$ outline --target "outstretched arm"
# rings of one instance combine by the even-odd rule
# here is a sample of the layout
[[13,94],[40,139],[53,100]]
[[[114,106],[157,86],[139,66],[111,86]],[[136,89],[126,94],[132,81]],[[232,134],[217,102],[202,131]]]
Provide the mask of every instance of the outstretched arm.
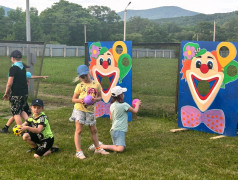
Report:
[[135,108],[131,107],[129,107],[128,111],[134,113],[135,115],[138,111],[140,107],[141,103],[141,102],[139,99],[135,104]]
[[42,79],[40,78],[45,79],[46,79],[50,76],[30,76],[32,77],[28,79]]

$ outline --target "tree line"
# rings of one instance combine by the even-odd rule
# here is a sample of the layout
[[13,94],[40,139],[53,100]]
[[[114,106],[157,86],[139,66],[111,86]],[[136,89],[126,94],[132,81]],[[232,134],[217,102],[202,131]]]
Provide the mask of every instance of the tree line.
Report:
[[[78,45],[84,45],[84,27],[86,24],[87,30],[87,41],[112,41],[123,40],[124,23],[116,12],[105,6],[90,6],[87,8],[83,8],[80,4],[71,3],[65,0],[60,0],[59,2],[41,12],[40,15],[36,8],[30,8],[31,32],[31,40],[33,41],[50,43],[55,44]],[[212,22],[202,21],[198,22],[194,25],[180,26],[172,22],[164,23],[160,24],[150,20],[139,17],[132,17],[127,22],[127,32],[126,39],[131,40],[135,43],[154,42],[180,42],[183,40],[213,41],[214,24]],[[26,41],[26,13],[20,8],[8,12],[8,16],[4,16],[4,9],[0,7],[0,39],[3,40]],[[216,24],[216,41],[238,41],[238,16],[237,16],[222,24]]]

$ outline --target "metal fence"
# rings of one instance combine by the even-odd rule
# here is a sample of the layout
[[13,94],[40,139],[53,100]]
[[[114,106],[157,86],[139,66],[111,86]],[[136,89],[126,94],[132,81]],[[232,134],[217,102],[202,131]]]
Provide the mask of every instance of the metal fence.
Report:
[[[85,54],[85,50],[84,46],[75,46],[57,45],[47,44],[46,47],[45,52],[45,56],[54,57],[61,57],[80,56],[84,56]],[[27,53],[27,45],[25,44],[21,44],[5,43],[1,43],[0,46],[0,56],[9,56],[12,51],[17,49],[21,51],[24,57]],[[43,47],[40,45],[35,44],[31,44],[30,47],[31,50],[30,51],[35,53],[37,56],[41,56],[43,52]]]
[[[61,45],[47,44],[45,50],[45,56],[50,57],[70,57],[85,56],[85,47],[83,46],[71,46]],[[165,49],[153,49],[137,48],[133,48],[132,53],[133,58],[146,58],[144,57],[153,58],[175,58],[176,56],[175,50]],[[16,50],[20,50],[23,54],[24,57],[27,53],[27,45],[25,44],[4,43],[1,43],[0,46],[0,56],[9,56],[12,51],[18,49]],[[30,52],[34,52],[37,56],[41,56],[43,52],[43,49],[41,45],[33,44],[31,44],[30,48],[31,48]]]

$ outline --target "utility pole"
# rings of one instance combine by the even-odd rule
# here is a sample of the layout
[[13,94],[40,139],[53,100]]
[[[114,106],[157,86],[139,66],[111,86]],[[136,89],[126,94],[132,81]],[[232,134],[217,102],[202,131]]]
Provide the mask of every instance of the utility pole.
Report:
[[[31,35],[30,20],[29,1],[30,0],[26,0],[26,38],[27,42],[30,42],[31,40]],[[29,44],[27,44],[27,64],[30,66],[29,71],[32,73],[30,74],[34,74],[34,68],[32,62],[32,57],[30,51],[31,48]],[[34,95],[34,82],[31,78],[29,81],[28,89],[29,91],[29,95],[32,96]]]
[[215,41],[216,28],[216,23],[214,19],[214,26],[213,37],[213,41]]
[[86,27],[87,27],[85,23],[84,25],[84,32],[85,44],[87,42],[86,33]]
[[30,19],[29,4],[29,0],[26,0],[26,37],[27,41],[31,41],[31,37],[30,24]]
[[130,2],[129,2],[124,11],[124,41],[126,41],[126,21],[127,7],[132,3]]

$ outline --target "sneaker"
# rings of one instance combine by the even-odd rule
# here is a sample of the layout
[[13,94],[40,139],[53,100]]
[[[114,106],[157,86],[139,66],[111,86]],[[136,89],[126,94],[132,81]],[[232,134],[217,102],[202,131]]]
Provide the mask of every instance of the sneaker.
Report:
[[76,152],[76,157],[80,159],[85,159],[86,158],[83,152],[84,151],[80,151]]
[[[94,144],[90,145],[91,146],[87,149],[91,151],[95,151],[95,149],[96,149]],[[103,143],[99,141],[99,146],[103,144]]]
[[59,148],[57,147],[51,147],[51,153],[54,153],[59,151]]
[[70,122],[75,122],[75,118],[71,116],[69,119]]
[[106,151],[102,148],[98,149],[97,149],[93,152],[96,154],[101,154],[105,155],[110,154],[110,153]]
[[0,131],[2,133],[10,133],[7,128],[2,128]]
[[31,148],[25,152],[28,153],[35,152],[38,148],[39,147],[34,147],[36,148]]

